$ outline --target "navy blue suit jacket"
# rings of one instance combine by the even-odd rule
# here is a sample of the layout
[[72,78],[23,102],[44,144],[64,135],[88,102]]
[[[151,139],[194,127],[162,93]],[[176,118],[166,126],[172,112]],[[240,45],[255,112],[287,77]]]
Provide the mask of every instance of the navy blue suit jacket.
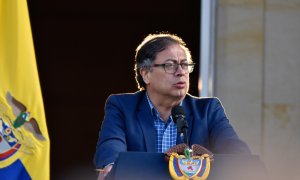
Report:
[[[156,136],[153,118],[146,96],[146,91],[141,91],[131,94],[125,94],[111,95],[107,100],[105,107],[105,115],[99,135],[99,139],[97,144],[96,151],[94,158],[94,162],[97,168],[102,168],[106,165],[113,162],[117,159],[119,152],[130,151],[156,152]],[[238,137],[236,133],[230,124],[228,119],[220,102],[217,98],[197,98],[187,94],[182,103],[182,106],[186,113],[186,119],[189,125],[188,134],[188,138],[190,145],[195,144],[199,144],[209,149],[214,153],[250,153],[248,146],[242,141]],[[183,143],[178,137],[177,139],[177,144]]]

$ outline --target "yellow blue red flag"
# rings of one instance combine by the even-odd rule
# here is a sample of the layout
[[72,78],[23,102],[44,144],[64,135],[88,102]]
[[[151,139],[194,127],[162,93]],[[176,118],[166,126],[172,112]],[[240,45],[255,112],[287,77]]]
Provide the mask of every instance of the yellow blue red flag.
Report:
[[50,142],[48,134],[42,97],[37,68],[31,31],[28,9],[26,0],[0,0],[0,180],[25,180],[29,179],[40,180],[46,180],[50,179],[49,161],[50,155]]

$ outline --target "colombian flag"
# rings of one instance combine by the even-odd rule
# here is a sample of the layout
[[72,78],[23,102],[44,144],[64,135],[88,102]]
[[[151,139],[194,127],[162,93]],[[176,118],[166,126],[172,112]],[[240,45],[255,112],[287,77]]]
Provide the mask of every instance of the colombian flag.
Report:
[[49,167],[50,144],[44,111],[44,107],[42,97],[35,57],[35,56],[27,4],[27,0],[0,0],[0,180],[25,180],[29,179],[40,180],[47,180],[50,178]]

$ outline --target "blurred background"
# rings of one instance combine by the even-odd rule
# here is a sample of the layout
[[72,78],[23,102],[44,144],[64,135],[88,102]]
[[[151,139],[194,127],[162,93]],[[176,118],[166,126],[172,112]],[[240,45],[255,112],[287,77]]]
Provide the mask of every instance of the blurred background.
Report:
[[[134,57],[136,48],[147,34],[165,31],[179,35],[185,40],[192,53],[195,62],[199,65],[200,27],[200,1],[167,0],[163,1],[158,0],[144,1],[133,0],[123,1],[102,1],[90,0],[82,1],[66,0],[62,1],[54,0],[48,1],[28,0],[29,9],[35,49],[43,96],[47,123],[51,144],[51,179],[96,179],[96,173],[92,163],[99,132],[104,114],[104,106],[106,98],[113,93],[134,92],[138,90],[134,77]],[[192,78],[191,94],[198,95],[197,85],[199,72],[197,67]]]
[[[198,97],[202,89],[198,87],[201,50],[201,0],[187,1],[183,0],[145,1],[131,0],[118,2],[89,0],[82,1],[72,0],[60,1],[56,0],[48,1],[28,0],[29,9],[35,49],[44,102],[49,135],[51,140],[51,179],[95,179],[96,175],[92,161],[99,132],[104,114],[104,104],[107,97],[113,93],[133,92],[137,90],[133,69],[135,48],[147,34],[165,31],[179,35],[185,40],[192,53],[193,60],[199,65],[191,75],[191,84],[190,93]],[[215,2],[214,57],[213,65],[214,69],[214,95],[220,98],[233,125],[238,133],[249,145],[253,153],[259,155],[264,162],[272,179],[297,179],[300,145],[300,73],[300,0],[211,0]]]

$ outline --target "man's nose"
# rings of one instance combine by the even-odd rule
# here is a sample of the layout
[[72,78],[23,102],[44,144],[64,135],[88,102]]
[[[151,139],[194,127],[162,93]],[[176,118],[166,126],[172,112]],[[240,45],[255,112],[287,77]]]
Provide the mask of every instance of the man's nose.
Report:
[[185,73],[185,72],[181,65],[179,64],[175,73],[175,75],[184,75]]

